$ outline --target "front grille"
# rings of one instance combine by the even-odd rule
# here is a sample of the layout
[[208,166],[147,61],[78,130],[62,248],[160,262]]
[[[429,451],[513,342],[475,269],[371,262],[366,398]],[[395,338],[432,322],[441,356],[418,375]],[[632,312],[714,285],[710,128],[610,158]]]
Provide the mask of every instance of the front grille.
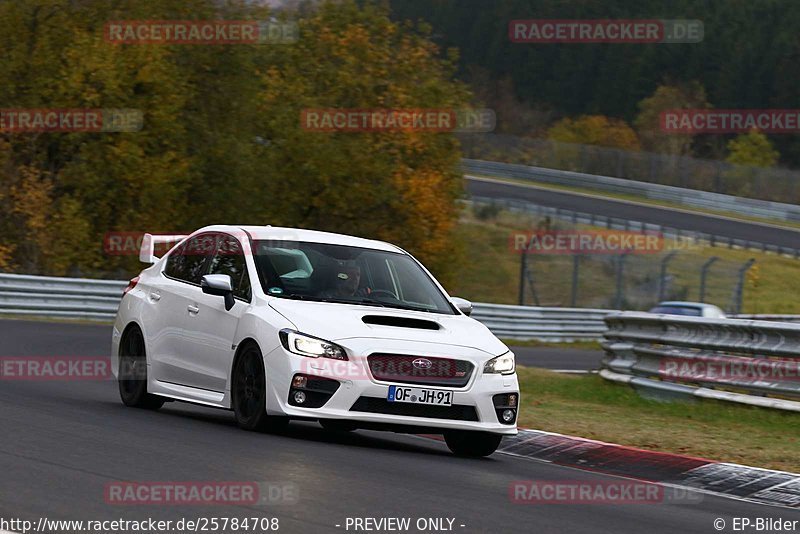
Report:
[[463,387],[467,385],[474,368],[473,364],[467,361],[444,358],[385,354],[373,354],[367,357],[370,370],[375,379],[387,382],[452,387]]
[[431,405],[390,402],[383,398],[367,397],[362,396],[355,402],[350,411],[362,412],[413,417],[467,421],[479,421],[475,407],[466,405],[438,406]]

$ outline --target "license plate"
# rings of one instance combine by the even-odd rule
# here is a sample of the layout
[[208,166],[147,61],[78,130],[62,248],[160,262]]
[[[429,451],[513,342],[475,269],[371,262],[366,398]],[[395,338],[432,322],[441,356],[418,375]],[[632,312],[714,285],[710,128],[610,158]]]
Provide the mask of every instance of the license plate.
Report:
[[453,392],[450,391],[436,390],[421,388],[394,386],[389,387],[388,397],[387,398],[388,402],[398,402],[446,406],[451,406]]

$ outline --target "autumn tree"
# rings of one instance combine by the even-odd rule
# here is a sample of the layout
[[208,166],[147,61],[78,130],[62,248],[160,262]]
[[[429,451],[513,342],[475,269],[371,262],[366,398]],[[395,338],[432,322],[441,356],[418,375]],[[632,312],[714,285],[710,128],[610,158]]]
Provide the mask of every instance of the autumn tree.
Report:
[[138,132],[0,133],[0,267],[45,274],[120,274],[140,268],[135,257],[110,257],[103,254],[102,239],[107,231],[181,232],[216,222],[295,225],[396,241],[446,275],[453,265],[456,200],[462,193],[458,143],[452,133],[406,131],[331,133],[304,131],[300,126],[300,111],[307,108],[465,108],[469,101],[467,88],[453,80],[455,55],[436,48],[427,28],[391,21],[386,8],[350,0],[308,5],[299,11],[300,39],[288,45],[121,45],[104,40],[104,23],[111,20],[264,19],[286,16],[261,4],[207,0],[90,0],[32,0],[25,2],[0,2],[0,77],[0,98],[8,108],[129,108],[143,111],[143,128]]
[[726,160],[730,163],[734,164],[761,167],[772,167],[778,162],[780,155],[769,140],[766,135],[756,130],[751,130],[750,132],[739,135],[728,142],[727,146],[729,154]]
[[462,194],[460,152],[453,134],[420,131],[326,132],[303,129],[300,119],[302,110],[320,108],[373,109],[433,108],[455,110],[466,107],[470,97],[464,86],[453,81],[453,54],[445,58],[427,37],[428,29],[390,21],[387,11],[370,5],[360,8],[352,1],[324,3],[314,15],[302,21],[298,43],[276,51],[275,62],[262,76],[263,87],[257,115],[264,140],[259,151],[265,182],[264,190],[252,193],[266,222],[357,234],[397,242],[446,277],[453,267],[453,229],[457,219],[455,200]]
[[580,116],[576,119],[566,118],[562,119],[549,128],[547,135],[548,139],[561,142],[592,145],[629,150],[638,150],[640,146],[636,132],[623,120],[598,115]]
[[634,126],[644,149],[649,151],[682,156],[691,155],[693,135],[664,132],[661,126],[661,113],[668,110],[679,109],[706,109],[711,107],[707,100],[706,91],[700,83],[694,81],[689,83],[659,86],[651,96],[644,99],[638,103],[639,112],[634,122]]

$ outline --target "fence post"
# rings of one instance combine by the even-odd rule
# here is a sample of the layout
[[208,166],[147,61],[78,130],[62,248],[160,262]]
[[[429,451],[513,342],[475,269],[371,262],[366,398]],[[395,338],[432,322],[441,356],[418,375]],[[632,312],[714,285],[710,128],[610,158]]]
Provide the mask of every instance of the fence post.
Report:
[[518,303],[521,307],[525,305],[525,284],[527,271],[527,267],[528,245],[521,251],[519,284],[518,297]]
[[751,258],[739,269],[737,284],[735,290],[734,301],[735,305],[734,314],[741,314],[741,309],[743,297],[744,281],[746,273],[755,262],[755,259]]
[[579,279],[580,259],[580,255],[576,254],[573,257],[572,279],[571,296],[571,307],[576,307],[578,286]]
[[705,302],[705,294],[707,274],[709,269],[719,258],[714,256],[707,261],[702,265],[700,279],[699,300],[701,303]]
[[662,261],[661,266],[659,282],[658,299],[659,302],[663,301],[665,297],[666,281],[666,275],[667,265],[670,260],[677,254],[677,251],[672,251],[668,253]]
[[615,305],[615,309],[620,310],[622,309],[623,297],[623,283],[624,263],[628,253],[624,253],[617,256],[616,275],[616,286]]

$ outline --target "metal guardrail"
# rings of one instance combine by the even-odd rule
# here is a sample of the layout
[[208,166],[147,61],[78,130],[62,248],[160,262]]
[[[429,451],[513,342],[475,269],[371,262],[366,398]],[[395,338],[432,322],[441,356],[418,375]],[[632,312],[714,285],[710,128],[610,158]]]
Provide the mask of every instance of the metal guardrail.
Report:
[[[61,278],[8,274],[0,274],[0,315],[27,316],[84,320],[111,321],[115,316],[123,290],[128,282],[85,279]],[[499,337],[511,339],[537,339],[557,342],[577,340],[600,339],[605,329],[603,318],[610,310],[526,307],[478,303],[474,303],[473,317],[485,324]]]
[[0,274],[0,314],[4,315],[100,321],[111,321],[115,316],[126,281],[111,281],[90,279],[49,277],[9,274]]
[[472,317],[484,324],[497,336],[504,339],[525,340],[538,340],[556,342],[583,340],[600,340],[605,330],[604,317],[613,311],[601,309],[538,307],[474,303]]
[[[11,316],[33,316],[47,318],[62,318],[82,320],[112,321],[116,313],[126,281],[118,281],[9,274],[0,274],[0,315]],[[600,309],[520,306],[482,303],[473,303],[472,317],[483,323],[498,337],[517,340],[538,340],[556,342],[583,340],[601,340],[607,329],[604,319],[616,310]],[[790,322],[800,322],[800,315],[748,315],[743,318]]]
[[740,197],[724,194],[612,177],[524,165],[469,159],[462,159],[462,167],[465,173],[471,173],[480,175],[523,179],[552,184],[586,188],[605,192],[631,194],[647,198],[664,201],[697,208],[736,213],[747,216],[789,221],[800,221],[800,205],[791,204]]
[[694,397],[707,398],[800,412],[800,325],[787,323],[740,319],[713,319],[649,314],[637,312],[623,312],[609,315],[604,320],[608,327],[602,346],[606,352],[599,375],[608,380],[629,384],[645,395],[664,399]]

